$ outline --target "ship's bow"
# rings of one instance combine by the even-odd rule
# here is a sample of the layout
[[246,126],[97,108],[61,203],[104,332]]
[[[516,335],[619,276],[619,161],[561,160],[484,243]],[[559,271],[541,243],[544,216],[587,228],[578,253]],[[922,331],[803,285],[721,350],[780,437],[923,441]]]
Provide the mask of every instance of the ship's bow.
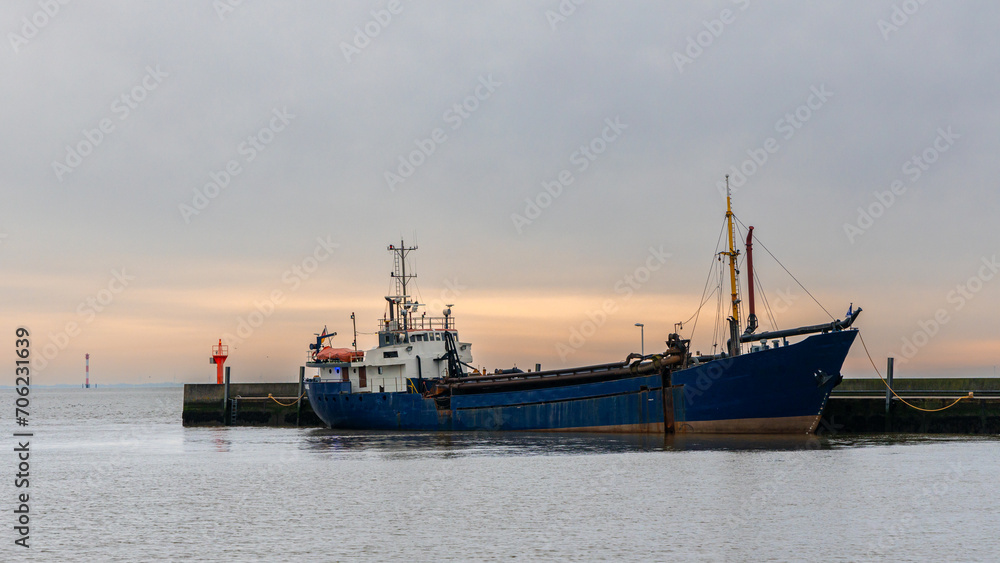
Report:
[[713,361],[673,373],[675,427],[678,432],[787,434],[804,434],[815,432],[832,390],[842,379],[842,365],[857,334],[854,329],[811,336],[797,343]]

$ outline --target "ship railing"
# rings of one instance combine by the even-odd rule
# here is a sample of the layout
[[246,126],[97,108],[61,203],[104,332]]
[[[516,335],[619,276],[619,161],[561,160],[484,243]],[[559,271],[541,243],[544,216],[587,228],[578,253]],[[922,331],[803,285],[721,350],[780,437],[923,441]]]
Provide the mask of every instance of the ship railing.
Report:
[[383,332],[388,331],[416,330],[456,330],[454,317],[426,317],[420,316],[408,319],[405,323],[399,319],[387,320],[383,319],[379,320],[379,330]]
[[362,364],[364,360],[363,352],[357,351],[360,355],[353,359],[349,362],[345,362],[341,360],[318,360],[314,357],[315,353],[312,351],[307,351],[305,361],[306,363],[315,364],[335,363],[352,364]]

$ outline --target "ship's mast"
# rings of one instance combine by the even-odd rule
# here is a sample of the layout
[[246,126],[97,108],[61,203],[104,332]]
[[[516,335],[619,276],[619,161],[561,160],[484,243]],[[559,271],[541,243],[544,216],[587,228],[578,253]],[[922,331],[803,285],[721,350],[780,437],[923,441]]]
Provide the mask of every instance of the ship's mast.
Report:
[[733,356],[740,354],[739,333],[739,304],[736,265],[739,253],[734,244],[734,229],[733,214],[731,208],[731,191],[729,185],[729,176],[726,174],[727,205],[726,220],[727,218],[728,239],[729,251],[722,254],[727,254],[729,259],[731,290],[732,315],[729,319],[730,329],[729,354]]
[[404,331],[407,327],[407,314],[409,311],[409,296],[407,290],[407,284],[410,278],[417,278],[416,274],[407,274],[406,269],[406,258],[409,252],[417,249],[417,246],[411,247],[406,247],[405,242],[401,239],[400,246],[390,245],[386,249],[394,253],[394,271],[390,274],[396,283],[396,295],[387,298],[390,302],[390,319],[394,317],[400,320]]

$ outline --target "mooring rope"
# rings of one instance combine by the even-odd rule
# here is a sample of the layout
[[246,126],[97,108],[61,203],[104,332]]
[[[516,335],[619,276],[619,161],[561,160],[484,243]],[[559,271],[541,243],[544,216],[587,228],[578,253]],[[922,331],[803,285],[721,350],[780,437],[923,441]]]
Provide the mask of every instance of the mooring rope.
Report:
[[269,399],[270,398],[280,405],[286,407],[294,405],[299,402],[302,398],[306,396],[306,393],[303,393],[299,398],[292,402],[287,404],[279,402],[270,392],[268,395]]
[[969,399],[974,398],[973,392],[969,391],[967,396],[960,397],[950,404],[944,407],[936,409],[927,409],[916,406],[908,402],[896,393],[888,383],[882,376],[872,358],[859,331],[858,335],[861,340],[864,349],[876,373],[891,393],[903,403],[912,408],[924,412],[939,412],[950,408],[954,406],[964,399],[969,398]]

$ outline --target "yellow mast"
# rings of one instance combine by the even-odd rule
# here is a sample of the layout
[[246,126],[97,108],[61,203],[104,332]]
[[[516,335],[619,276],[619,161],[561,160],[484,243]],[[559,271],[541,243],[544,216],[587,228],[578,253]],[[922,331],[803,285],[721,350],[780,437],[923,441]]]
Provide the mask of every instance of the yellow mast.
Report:
[[739,253],[734,246],[734,233],[733,214],[731,210],[731,195],[729,185],[729,176],[726,174],[727,202],[727,211],[726,216],[728,224],[728,234],[729,252],[727,253],[729,257],[729,262],[731,285],[732,317],[737,327],[739,326],[738,293],[736,277],[736,261]]

